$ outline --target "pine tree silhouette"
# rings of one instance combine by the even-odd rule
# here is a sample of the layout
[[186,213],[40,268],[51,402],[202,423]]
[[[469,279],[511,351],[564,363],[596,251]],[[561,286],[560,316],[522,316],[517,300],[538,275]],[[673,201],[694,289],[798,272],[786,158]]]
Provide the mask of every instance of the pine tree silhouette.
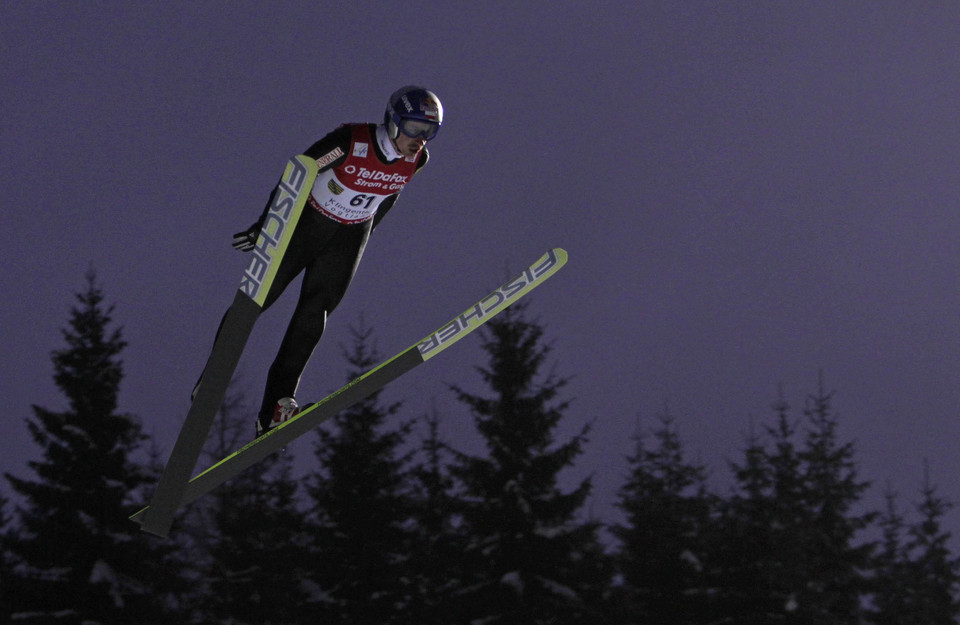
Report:
[[655,622],[664,625],[708,622],[710,614],[709,548],[706,543],[709,539],[714,499],[706,490],[706,468],[689,460],[669,412],[665,411],[653,435],[654,443],[647,443],[642,434],[638,435],[635,453],[630,459],[631,472],[620,493],[619,506],[626,514],[626,523],[612,528],[620,543],[619,570],[622,576],[624,588],[620,623]]
[[836,431],[837,417],[831,407],[832,397],[821,384],[816,394],[810,396],[804,411],[808,428],[802,439],[798,423],[790,417],[789,405],[781,398],[775,405],[776,423],[767,429],[767,441],[755,436],[749,441],[743,465],[734,465],[738,491],[724,503],[721,540],[717,542],[720,577],[726,581],[718,592],[718,611],[735,623],[747,624],[777,622],[859,624],[862,600],[867,591],[862,572],[869,566],[872,543],[859,541],[859,533],[870,525],[874,515],[853,512],[868,484],[859,480],[852,444],[839,442]]
[[[304,516],[297,506],[298,483],[292,476],[293,454],[287,449],[253,466],[193,505],[188,522],[190,532],[195,538],[203,597],[196,606],[203,622],[260,625],[301,622],[307,595],[300,582],[307,570],[307,537],[303,521]],[[214,424],[205,452],[212,463],[218,461],[247,443],[253,436],[255,408],[247,403],[243,394],[232,383]]]
[[414,532],[407,569],[413,584],[411,599],[407,609],[410,621],[422,625],[449,625],[452,606],[456,601],[455,594],[461,586],[464,575],[462,557],[465,538],[460,528],[454,484],[447,467],[447,445],[439,438],[440,416],[435,412],[426,418],[427,434],[421,445],[422,458],[412,467],[413,489],[413,514]]
[[482,457],[457,453],[451,470],[462,489],[462,514],[468,540],[463,555],[466,573],[459,598],[462,611],[458,623],[480,622],[493,624],[602,623],[599,613],[602,593],[610,575],[597,540],[598,523],[577,519],[591,488],[589,479],[584,480],[567,493],[560,489],[558,473],[573,464],[586,439],[588,427],[565,442],[555,445],[554,433],[568,404],[558,399],[566,380],[549,375],[541,381],[539,374],[550,350],[541,343],[543,329],[524,318],[525,306],[517,304],[489,322],[484,333],[483,347],[489,355],[489,367],[479,370],[493,396],[474,395],[454,386],[458,399],[469,407],[489,453]]
[[[318,429],[315,453],[318,463],[317,471],[308,477],[309,514],[312,568],[309,575],[312,590],[310,619],[317,622],[357,625],[387,625],[404,622],[404,607],[412,590],[405,566],[412,530],[408,525],[411,514],[407,469],[409,454],[400,450],[410,430],[410,423],[386,424],[387,419],[399,410],[399,405],[379,406],[379,391],[331,419],[332,427]],[[372,331],[362,328],[352,328],[354,342],[347,358],[350,368],[347,378],[353,380],[379,362],[376,351],[370,344]]]
[[142,504],[143,490],[155,477],[131,459],[146,439],[136,418],[117,412],[119,387],[124,374],[119,356],[125,345],[120,328],[112,328],[113,307],[104,308],[102,294],[92,270],[87,275],[87,289],[76,296],[78,304],[72,309],[68,328],[62,332],[67,346],[53,352],[54,380],[69,401],[69,409],[62,413],[33,405],[34,417],[27,422],[31,435],[42,452],[42,459],[27,463],[35,479],[5,475],[24,503],[18,510],[16,533],[7,544],[17,567],[10,607],[18,623],[84,623],[119,624],[164,622],[170,615],[165,600],[180,588],[171,549],[140,534],[128,517]]
[[930,625],[949,625],[955,623],[960,615],[960,602],[957,597],[960,586],[960,559],[951,554],[948,544],[952,535],[943,528],[943,520],[946,513],[952,508],[952,504],[939,495],[930,477],[929,467],[925,462],[921,498],[916,508],[920,518],[918,522],[910,526],[907,531],[906,549],[909,556],[907,567],[910,579],[908,585],[911,620],[902,622],[923,623]]

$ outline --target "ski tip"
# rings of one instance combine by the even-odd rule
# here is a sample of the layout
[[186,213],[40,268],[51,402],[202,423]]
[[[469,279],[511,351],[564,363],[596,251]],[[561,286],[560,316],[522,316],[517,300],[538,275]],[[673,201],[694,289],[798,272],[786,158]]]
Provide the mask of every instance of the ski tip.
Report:
[[535,270],[536,280],[540,281],[544,280],[555,273],[565,265],[568,258],[566,250],[558,247],[547,251],[531,268]]

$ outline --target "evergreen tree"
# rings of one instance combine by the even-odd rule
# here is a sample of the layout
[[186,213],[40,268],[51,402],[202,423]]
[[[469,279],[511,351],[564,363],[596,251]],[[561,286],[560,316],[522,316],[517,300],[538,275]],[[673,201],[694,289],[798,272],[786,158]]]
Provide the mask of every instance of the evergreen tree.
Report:
[[910,587],[913,581],[909,569],[909,556],[903,542],[903,534],[905,530],[905,521],[896,508],[896,494],[888,487],[885,497],[886,501],[886,510],[879,518],[878,523],[882,533],[882,537],[878,552],[875,556],[873,566],[874,574],[871,606],[867,611],[867,621],[874,625],[907,625],[918,622],[912,618],[910,606]]
[[87,275],[87,289],[77,295],[78,305],[72,309],[68,328],[63,333],[67,346],[53,352],[54,380],[69,400],[69,410],[61,412],[33,406],[34,417],[26,422],[33,438],[42,451],[43,459],[27,463],[37,479],[29,479],[7,474],[8,481],[24,501],[17,514],[18,530],[7,545],[17,572],[9,607],[18,623],[78,623],[119,624],[164,622],[169,594],[177,591],[179,563],[173,562],[170,549],[144,536],[127,518],[141,507],[144,487],[152,481],[151,473],[131,459],[145,439],[138,422],[130,415],[117,413],[119,387],[123,376],[120,354],[125,346],[120,329],[111,329],[113,307],[104,308],[102,293],[91,270]]
[[951,534],[942,527],[943,517],[953,506],[937,494],[936,487],[930,482],[929,469],[925,467],[921,502],[916,506],[921,520],[909,528],[906,548],[911,557],[908,565],[910,597],[909,611],[911,620],[901,622],[931,625],[949,625],[956,623],[960,610],[956,594],[960,588],[960,559],[952,555],[948,546]]
[[957,595],[960,584],[960,560],[951,554],[948,545],[950,533],[942,529],[943,517],[952,505],[937,495],[935,487],[931,483],[926,466],[918,510],[920,521],[909,525],[896,510],[894,494],[888,489],[886,513],[880,517],[880,526],[883,532],[881,548],[874,560],[874,582],[873,595],[867,621],[872,625],[954,625],[960,612]]
[[[2,490],[0,490],[0,605],[5,606],[11,605],[13,598],[11,591],[11,586],[13,579],[13,562],[8,553],[8,543],[12,538],[13,531],[7,509],[8,501]],[[0,608],[0,625],[6,625],[11,622],[9,610]]]
[[453,387],[460,401],[469,406],[490,455],[481,458],[458,453],[451,470],[461,486],[463,523],[471,541],[465,547],[463,557],[467,573],[460,596],[462,612],[456,622],[494,624],[596,623],[604,620],[598,613],[601,598],[609,580],[609,572],[597,539],[598,524],[576,519],[590,490],[589,478],[567,493],[560,490],[557,473],[573,464],[585,441],[588,429],[555,447],[553,434],[568,404],[555,402],[566,381],[551,375],[541,382],[537,379],[550,349],[541,344],[542,328],[523,319],[524,306],[516,304],[486,325],[483,346],[490,358],[488,368],[479,370],[494,396],[484,397]]
[[623,613],[619,618],[625,623],[649,622],[663,625],[705,623],[711,617],[709,569],[710,555],[706,542],[712,522],[713,497],[706,490],[706,468],[686,459],[683,445],[675,429],[669,412],[665,412],[654,435],[656,443],[651,447],[647,446],[642,435],[638,435],[635,454],[630,458],[631,473],[620,492],[619,508],[626,514],[626,523],[612,528],[620,543],[618,569],[623,581],[624,596],[620,603]]
[[851,624],[860,622],[860,603],[866,591],[864,580],[873,545],[857,542],[858,533],[870,525],[873,514],[856,515],[852,511],[868,485],[858,480],[852,445],[839,443],[836,432],[837,419],[831,408],[831,396],[821,388],[811,397],[804,413],[810,426],[803,447],[796,446],[797,426],[788,416],[789,408],[783,399],[776,405],[777,425],[768,429],[771,448],[754,439],[747,448],[744,465],[734,465],[739,491],[728,501],[723,519],[723,574],[729,582],[720,590],[720,612],[733,623],[781,623]]
[[[332,418],[332,429],[319,429],[315,454],[320,468],[310,479],[307,489],[311,505],[312,558],[315,566],[309,575],[314,585],[311,601],[312,619],[321,623],[359,625],[386,625],[406,622],[403,613],[412,590],[406,567],[412,533],[408,522],[411,516],[406,467],[409,459],[400,449],[410,431],[410,424],[403,424],[393,429],[384,428],[384,422],[400,408],[398,404],[382,407],[378,403],[378,392]],[[353,329],[354,349],[346,356],[351,368],[348,377],[353,380],[378,362],[376,352],[369,347],[370,330]]]
[[414,588],[407,611],[409,622],[421,625],[448,625],[450,614],[456,601],[454,595],[461,586],[463,577],[461,558],[465,539],[456,512],[457,504],[454,492],[454,482],[448,471],[445,454],[446,446],[439,437],[439,418],[435,413],[426,419],[428,433],[421,446],[422,460],[412,468],[413,486],[413,518],[415,535],[408,564],[408,573],[414,582]]
[[751,433],[744,451],[744,463],[732,464],[737,490],[722,506],[720,539],[715,542],[719,570],[725,580],[718,592],[718,623],[761,624],[785,620],[785,615],[796,609],[791,593],[799,582],[797,558],[802,549],[796,540],[803,519],[799,478],[800,462],[794,440],[797,425],[789,418],[787,402],[780,400],[774,407],[777,417],[776,426],[767,428],[766,433],[773,449],[769,449],[763,437]]
[[[249,624],[264,625],[301,622],[303,604],[307,597],[301,582],[307,567],[305,552],[307,542],[302,513],[296,507],[297,482],[291,476],[292,454],[286,451],[266,458],[198,502],[193,519],[196,558],[201,559],[203,597],[197,606],[202,622],[236,625]],[[244,445],[253,435],[252,408],[231,388],[216,420],[205,455],[214,463]]]
[[870,484],[859,479],[853,442],[840,442],[837,432],[838,419],[832,408],[832,394],[825,391],[821,377],[818,392],[808,397],[804,413],[810,426],[801,458],[804,467],[803,480],[807,511],[809,515],[807,560],[808,574],[804,591],[798,594],[799,612],[821,623],[860,623],[862,597],[867,593],[864,575],[870,566],[875,543],[859,540],[862,533],[871,526],[876,517],[874,512],[855,514],[854,508]]

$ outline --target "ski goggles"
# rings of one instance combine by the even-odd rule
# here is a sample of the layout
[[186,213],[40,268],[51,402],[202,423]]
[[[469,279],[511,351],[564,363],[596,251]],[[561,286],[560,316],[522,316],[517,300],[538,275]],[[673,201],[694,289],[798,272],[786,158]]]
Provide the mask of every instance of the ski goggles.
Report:
[[401,119],[398,128],[405,136],[412,138],[421,138],[428,142],[437,136],[439,129],[439,124],[415,119]]

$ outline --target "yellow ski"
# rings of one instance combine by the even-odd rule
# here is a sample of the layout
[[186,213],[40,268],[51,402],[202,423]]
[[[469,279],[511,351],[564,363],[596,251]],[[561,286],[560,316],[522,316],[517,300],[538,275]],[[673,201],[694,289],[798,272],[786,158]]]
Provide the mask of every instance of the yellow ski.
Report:
[[[434,332],[394,357],[362,375],[320,401],[307,406],[295,417],[274,428],[196,476],[187,483],[170,515],[180,506],[190,503],[338,413],[382,388],[386,384],[440,353],[518,300],[558,271],[567,261],[567,253],[558,247],[549,251],[532,265]],[[156,533],[155,526],[149,526],[143,521],[149,518],[152,504],[130,517],[145,531]],[[158,535],[165,536],[169,528],[167,524],[164,532]]]

